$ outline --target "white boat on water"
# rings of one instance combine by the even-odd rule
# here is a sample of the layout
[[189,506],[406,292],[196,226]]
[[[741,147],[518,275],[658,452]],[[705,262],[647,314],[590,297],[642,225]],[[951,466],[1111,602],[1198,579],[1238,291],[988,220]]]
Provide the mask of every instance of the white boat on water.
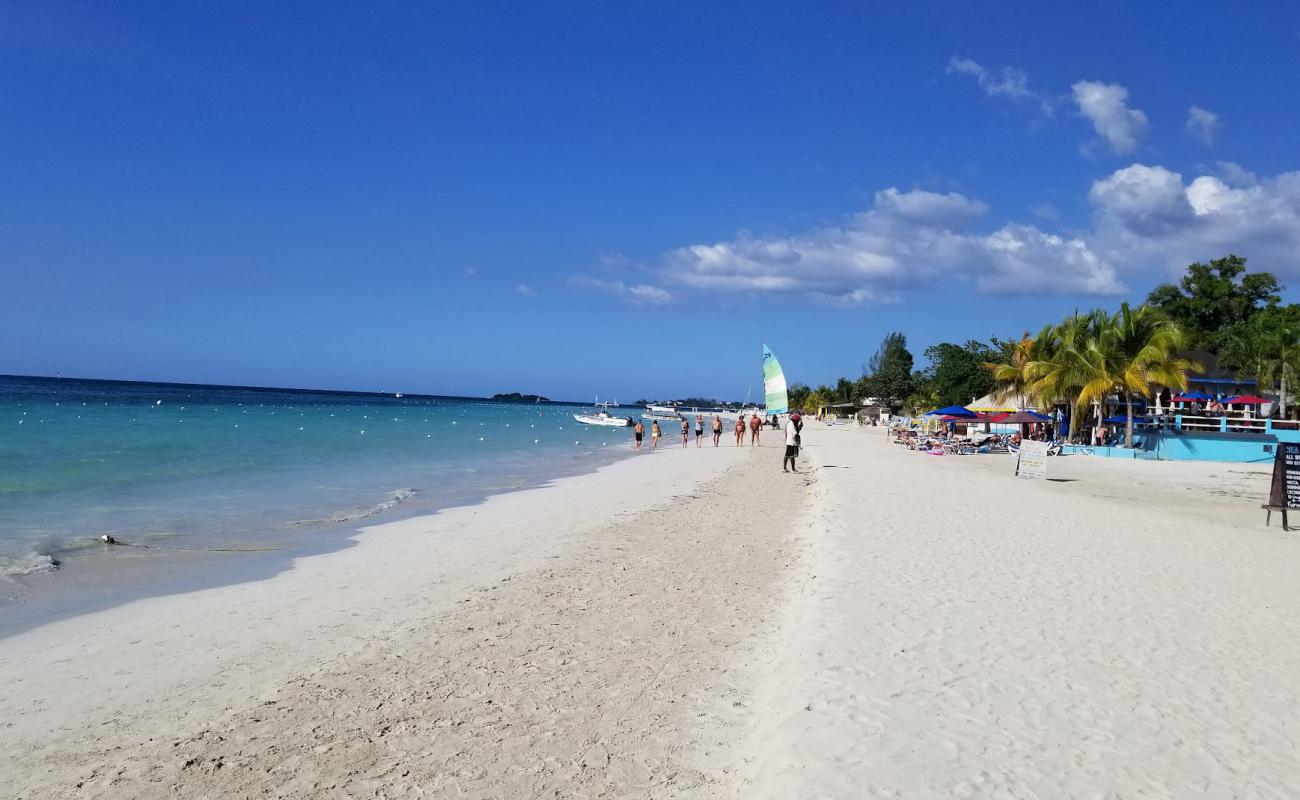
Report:
[[593,411],[585,414],[572,414],[574,420],[580,424],[613,427],[627,427],[633,424],[631,418],[615,417],[607,410],[617,404],[597,402]]
[[646,411],[641,415],[642,419],[666,421],[674,421],[679,420],[684,412],[679,408],[672,406],[650,405],[646,407]]

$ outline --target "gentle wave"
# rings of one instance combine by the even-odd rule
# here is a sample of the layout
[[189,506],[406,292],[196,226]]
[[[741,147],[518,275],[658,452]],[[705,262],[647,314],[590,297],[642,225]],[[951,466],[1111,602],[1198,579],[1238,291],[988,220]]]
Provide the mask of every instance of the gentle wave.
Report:
[[418,490],[411,488],[403,488],[390,493],[385,501],[369,507],[335,514],[330,517],[291,521],[284,524],[288,526],[304,526],[333,523],[345,523],[367,518],[392,509],[396,507],[416,494]]
[[27,576],[50,573],[59,570],[59,561],[49,554],[37,553],[31,553],[6,556],[0,556],[0,574],[15,577]]

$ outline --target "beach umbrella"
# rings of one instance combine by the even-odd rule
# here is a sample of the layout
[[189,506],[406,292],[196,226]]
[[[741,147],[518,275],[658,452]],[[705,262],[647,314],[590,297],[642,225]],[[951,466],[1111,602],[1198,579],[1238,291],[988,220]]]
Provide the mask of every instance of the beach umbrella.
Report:
[[1023,410],[1009,414],[1001,415],[993,420],[1000,423],[1013,424],[1030,424],[1050,421],[1051,417],[1033,411]]
[[977,413],[961,406],[955,405],[935,410],[926,413],[926,416],[942,416],[958,417],[966,419],[977,418]]
[[1198,390],[1175,397],[1171,398],[1171,402],[1191,402],[1208,400],[1213,399],[1213,396],[1203,393]]
[[[1103,422],[1110,424],[1127,424],[1127,416],[1116,415],[1104,419]],[[1134,416],[1133,420],[1134,424],[1142,424],[1147,423],[1151,420],[1145,417]]]
[[1242,395],[1228,398],[1222,401],[1224,404],[1235,405],[1259,405],[1270,402],[1267,398],[1251,395]]

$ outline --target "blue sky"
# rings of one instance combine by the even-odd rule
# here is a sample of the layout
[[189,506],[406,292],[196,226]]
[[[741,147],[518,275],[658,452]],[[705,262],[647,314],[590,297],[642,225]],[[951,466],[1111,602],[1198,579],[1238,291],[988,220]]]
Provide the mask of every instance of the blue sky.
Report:
[[3,4],[0,17],[0,372],[471,394],[519,390],[569,398],[710,395],[737,398],[761,381],[761,342],[777,351],[791,380],[815,383],[857,373],[887,330],[904,330],[917,353],[936,341],[1015,335],[1078,308],[1137,299],[1190,261],[1237,252],[1300,287],[1300,9],[1264,1],[1223,10],[1222,3],[967,4],[615,4],[289,4],[231,3]]

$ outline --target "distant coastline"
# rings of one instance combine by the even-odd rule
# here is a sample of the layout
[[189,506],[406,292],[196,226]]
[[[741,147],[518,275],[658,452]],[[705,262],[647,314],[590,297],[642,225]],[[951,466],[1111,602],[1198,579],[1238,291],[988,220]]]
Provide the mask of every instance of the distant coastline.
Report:
[[370,398],[392,398],[416,400],[440,400],[482,402],[520,402],[562,405],[590,405],[585,401],[572,401],[554,400],[538,395],[514,393],[500,393],[490,397],[435,394],[401,393],[383,391],[275,386],[262,386],[238,384],[214,384],[168,381],[132,380],[127,379],[14,374],[0,373],[0,378],[57,382],[65,384],[89,384],[93,385],[124,384],[138,386],[183,388],[201,390],[234,390],[273,393],[291,393],[352,396]]

